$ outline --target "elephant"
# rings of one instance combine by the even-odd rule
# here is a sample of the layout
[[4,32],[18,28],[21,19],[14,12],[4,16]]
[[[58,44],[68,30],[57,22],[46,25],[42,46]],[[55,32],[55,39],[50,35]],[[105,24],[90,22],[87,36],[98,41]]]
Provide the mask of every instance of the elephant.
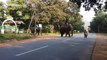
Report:
[[34,28],[36,27],[31,27],[30,30],[31,28],[31,32],[33,35],[37,34],[35,35],[40,35],[40,28],[38,27]]
[[35,28],[33,27],[29,28],[31,29],[31,32],[34,36],[35,34]]
[[38,27],[37,26],[36,33],[39,37],[40,33],[41,33],[42,36],[41,29],[42,28]]
[[71,24],[65,23],[66,24],[62,24],[60,28],[60,33],[62,38],[65,33],[65,37],[70,36],[68,37],[73,36],[73,26]]
[[34,26],[29,29],[31,29],[31,33],[34,35],[37,34],[35,35],[40,35],[41,34],[42,36],[42,28],[37,25],[36,26],[35,28]]

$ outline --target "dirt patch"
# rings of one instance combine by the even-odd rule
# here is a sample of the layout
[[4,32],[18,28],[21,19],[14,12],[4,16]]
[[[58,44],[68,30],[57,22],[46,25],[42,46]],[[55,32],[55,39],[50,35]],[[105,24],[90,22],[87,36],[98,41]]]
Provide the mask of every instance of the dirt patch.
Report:
[[[96,43],[94,49],[92,56],[93,54],[92,59],[93,60],[107,60],[107,41],[106,37],[107,39],[107,34],[97,34],[96,33],[97,37]],[[99,38],[100,38],[100,39],[99,40]],[[102,38],[103,38],[103,39],[102,40]],[[105,39],[104,40],[104,38],[105,38]]]
[[100,34],[96,34],[97,36],[97,38],[107,38],[107,34],[102,34],[104,33]]

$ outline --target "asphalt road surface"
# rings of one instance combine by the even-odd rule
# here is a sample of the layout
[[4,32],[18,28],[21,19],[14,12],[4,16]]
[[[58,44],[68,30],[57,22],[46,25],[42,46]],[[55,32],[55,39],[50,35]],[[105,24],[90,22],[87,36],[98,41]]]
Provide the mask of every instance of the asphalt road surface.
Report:
[[13,46],[13,47],[4,48],[0,48],[0,60],[90,60],[92,51],[96,36],[95,34],[90,33],[88,37],[89,38],[84,38],[83,34],[76,34],[72,37],[68,38],[70,37],[61,37],[50,39],[43,40],[34,42],[27,43],[22,45]]

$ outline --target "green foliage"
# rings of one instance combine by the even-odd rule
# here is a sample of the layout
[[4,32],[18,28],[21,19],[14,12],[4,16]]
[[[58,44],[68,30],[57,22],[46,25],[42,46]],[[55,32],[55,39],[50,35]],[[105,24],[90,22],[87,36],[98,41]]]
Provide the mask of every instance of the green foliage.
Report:
[[54,31],[54,26],[52,25],[45,25],[47,26],[43,26],[43,32],[46,33],[53,33]]
[[[66,22],[67,22],[73,25],[74,29],[80,30],[83,24],[81,15],[77,12],[79,12],[78,6],[74,3],[70,2],[69,3],[65,2],[61,2],[60,0],[49,0],[45,2],[41,2],[37,0],[29,0],[28,2],[25,0],[8,0],[7,5],[8,3],[8,6],[6,10],[7,16],[11,15],[14,19],[14,20],[21,19],[25,21],[25,22],[29,22],[25,20],[32,20],[30,19],[34,18],[32,19],[38,23],[42,23],[44,26],[44,24],[47,25],[46,28],[49,28],[48,24],[49,25],[53,25],[56,30],[57,30],[60,28],[58,27],[59,28],[55,27],[61,25],[59,24]],[[26,26],[28,26],[28,23],[26,23]],[[32,18],[33,13],[34,15]],[[45,29],[48,30],[50,29]],[[71,9],[68,9],[69,8]]]
[[82,20],[82,16],[80,14],[76,13],[71,13],[70,15],[65,18],[68,20],[68,24],[69,23],[74,26],[73,27],[74,30],[83,31],[83,26],[84,24]]
[[0,17],[1,19],[0,20],[5,19],[5,15],[4,17],[5,11],[4,13],[5,8],[3,2],[0,2]]
[[[40,12],[35,16],[36,19],[34,20],[44,23],[53,23],[51,22],[55,23],[53,22],[59,22],[59,20],[64,20],[64,19],[67,14],[64,12],[63,13],[63,9],[59,8],[62,7],[61,4],[56,4],[56,2],[52,0],[51,3],[53,2],[55,4],[48,5],[40,2],[36,5],[38,10],[36,10],[36,12]],[[58,3],[58,2],[57,1],[57,3]],[[36,4],[36,3],[35,2],[35,4]]]
[[[72,3],[70,6],[70,7],[72,10],[72,12],[68,12],[65,10],[69,7],[68,3],[59,1],[60,0],[55,1],[57,0],[49,0],[48,3],[38,2],[38,3],[36,2],[34,3],[38,5],[36,5],[38,10],[35,11],[39,12],[35,17],[34,21],[35,19],[38,23],[39,22],[45,23],[52,24],[55,26],[56,24],[59,25],[62,23],[67,22],[73,25],[75,27],[73,28],[78,30],[82,29],[82,25],[85,23],[82,22],[82,18],[81,15],[77,12],[79,11],[77,7],[77,5]],[[69,5],[71,3],[70,1]]]
[[92,31],[100,33],[107,33],[107,27],[106,29],[107,25],[107,13],[106,15],[103,11],[99,11],[97,15],[96,13],[96,16],[91,23],[90,27]]
[[[7,11],[7,15],[11,15],[14,19],[14,20],[21,19],[26,19],[24,20],[29,19],[31,18],[29,17],[31,12],[31,10],[27,5],[25,0],[8,0],[7,4],[8,4],[7,10],[5,11]],[[30,12],[29,13],[29,11],[30,11]],[[26,16],[27,16],[27,17],[26,18]],[[30,18],[27,18],[28,17]]]

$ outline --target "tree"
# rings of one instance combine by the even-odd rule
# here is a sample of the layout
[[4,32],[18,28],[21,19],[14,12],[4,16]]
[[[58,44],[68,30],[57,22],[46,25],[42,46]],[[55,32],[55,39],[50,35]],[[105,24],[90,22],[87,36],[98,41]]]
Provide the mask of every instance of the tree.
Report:
[[3,2],[0,2],[0,18],[1,20],[5,19],[5,8]]
[[[25,0],[8,0],[7,5],[8,3],[7,11],[7,15],[11,15],[12,16],[14,20],[20,19],[20,18],[24,19],[28,18],[29,20],[29,16],[30,14],[28,13],[32,13],[28,11],[30,10],[29,7],[27,5]],[[27,17],[26,18],[26,16],[27,16]]]
[[[14,19],[14,20],[21,19],[25,21],[25,23],[28,19],[28,21],[32,20],[36,22],[37,24],[40,23],[44,24],[44,26],[48,25],[52,26],[53,25],[57,31],[59,29],[57,28],[60,24],[69,21],[67,22],[71,24],[76,27],[75,28],[76,30],[78,26],[82,26],[83,24],[82,19],[80,18],[82,18],[80,14],[78,13],[79,11],[77,4],[71,2],[67,3],[69,2],[63,2],[60,0],[8,0],[8,6],[6,12],[7,10],[7,15],[11,15]],[[26,23],[28,24],[30,23]],[[27,26],[29,25],[25,25]]]
[[60,1],[61,0],[50,0],[42,1],[34,0],[30,0],[30,4],[28,5],[32,5],[36,7],[34,8],[36,13],[35,14],[34,19],[36,22],[37,23],[41,23],[47,25],[54,25],[55,29],[59,29],[55,27],[59,27],[57,26],[63,23],[68,21],[68,20],[71,22],[67,22],[75,26],[75,28],[78,29],[76,27],[78,26],[82,26],[83,24],[81,15],[79,15],[78,11],[79,13],[79,10],[77,4],[70,2],[69,3]]
[[96,15],[96,16],[91,23],[90,27],[92,31],[100,33],[105,33],[106,32],[107,34],[107,27],[106,29],[107,25],[107,13],[106,15],[103,11],[99,11]]

